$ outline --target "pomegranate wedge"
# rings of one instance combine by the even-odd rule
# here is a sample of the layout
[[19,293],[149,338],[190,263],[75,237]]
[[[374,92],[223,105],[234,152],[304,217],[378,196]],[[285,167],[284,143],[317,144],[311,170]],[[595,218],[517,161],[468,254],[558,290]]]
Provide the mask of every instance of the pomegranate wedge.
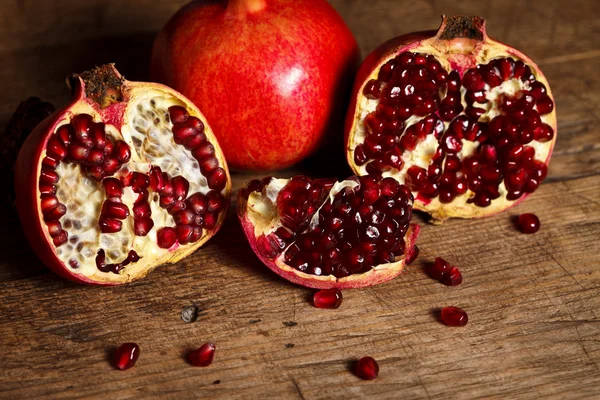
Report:
[[176,91],[159,84],[126,81],[110,64],[67,79],[75,94],[71,103],[44,120],[27,139],[18,156],[15,175],[17,209],[26,235],[32,247],[43,263],[62,276],[81,283],[108,285],[122,284],[144,276],[159,264],[175,262],[192,253],[217,232],[224,218],[229,202],[231,186],[227,167],[218,144],[205,118],[192,103]]
[[522,53],[487,36],[484,20],[478,17],[444,16],[440,30],[407,34],[384,43],[365,59],[357,77],[346,126],[346,148],[348,162],[355,173],[391,177],[408,186],[415,196],[415,208],[431,214],[434,223],[450,217],[472,218],[487,216],[504,210],[523,200],[537,189],[547,173],[547,167],[556,139],[556,113],[552,96],[547,80],[534,62]]
[[419,229],[418,225],[410,223],[413,199],[409,190],[392,179],[367,176],[359,178],[353,177],[339,183],[332,179],[310,179],[304,176],[297,176],[290,179],[267,178],[250,182],[238,195],[238,214],[244,231],[253,250],[266,266],[289,281],[312,288],[352,288],[368,286],[389,280],[401,273],[407,259],[412,254]]

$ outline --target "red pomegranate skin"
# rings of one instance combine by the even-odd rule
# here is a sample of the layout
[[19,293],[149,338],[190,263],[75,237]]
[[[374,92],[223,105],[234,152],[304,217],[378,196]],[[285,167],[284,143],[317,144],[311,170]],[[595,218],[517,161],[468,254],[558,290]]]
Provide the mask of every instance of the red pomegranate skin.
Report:
[[271,170],[285,168],[307,157],[337,131],[341,131],[352,84],[359,61],[359,52],[355,38],[336,11],[324,0],[225,0],[219,1],[194,1],[176,13],[159,34],[154,44],[151,65],[151,79],[166,84],[183,93],[203,110],[224,150],[228,165],[239,170]]

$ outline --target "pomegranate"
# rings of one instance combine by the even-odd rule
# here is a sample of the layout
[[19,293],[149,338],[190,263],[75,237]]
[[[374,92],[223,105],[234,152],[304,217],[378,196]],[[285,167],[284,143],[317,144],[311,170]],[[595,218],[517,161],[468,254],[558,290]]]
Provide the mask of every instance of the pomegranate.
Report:
[[115,366],[120,370],[126,370],[134,366],[140,354],[140,347],[135,343],[124,343],[117,349],[115,357]]
[[160,84],[125,81],[112,65],[105,65],[79,75],[72,75],[67,81],[74,91],[73,101],[43,121],[26,140],[18,156],[15,172],[15,185],[18,213],[27,238],[40,259],[50,268],[62,276],[80,283],[107,285],[122,284],[144,276],[156,266],[177,261],[193,252],[215,234],[224,219],[229,200],[231,185],[226,164],[214,135],[200,111],[181,94]]
[[352,177],[339,183],[332,179],[310,179],[304,176],[297,176],[290,179],[267,178],[250,182],[238,194],[238,214],[244,231],[253,250],[266,266],[289,281],[305,286],[319,289],[363,287],[386,281],[400,274],[408,257],[412,254],[419,231],[418,225],[410,223],[413,199],[409,190],[392,178],[382,179],[374,176]]
[[271,170],[285,168],[308,156],[343,123],[343,115],[349,99],[353,79],[359,63],[359,54],[356,40],[339,15],[325,0],[217,0],[192,2],[175,14],[158,35],[153,48],[150,73],[153,80],[167,84],[187,96],[204,112],[224,150],[227,161],[231,167],[247,170]]
[[365,356],[360,359],[357,364],[355,370],[355,374],[359,377],[364,380],[372,380],[378,377],[379,371],[379,366],[376,360],[369,356]]
[[346,146],[348,163],[357,175],[371,174],[394,178],[409,187],[415,196],[415,208],[431,214],[433,223],[452,217],[470,218],[486,216],[506,209],[523,200],[537,189],[547,173],[547,167],[556,139],[556,112],[548,82],[538,67],[525,54],[487,37],[484,20],[478,17],[445,16],[438,31],[413,33],[390,40],[367,57],[359,71],[346,123]]

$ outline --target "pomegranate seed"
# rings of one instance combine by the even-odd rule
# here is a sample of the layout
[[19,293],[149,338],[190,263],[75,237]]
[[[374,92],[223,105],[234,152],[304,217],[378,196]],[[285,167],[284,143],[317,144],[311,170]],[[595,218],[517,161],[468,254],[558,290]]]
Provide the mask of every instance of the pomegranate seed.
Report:
[[327,289],[321,290],[313,294],[313,301],[314,305],[318,308],[329,309],[335,309],[339,308],[343,300],[342,293],[339,289],[335,288]]
[[60,232],[57,236],[53,238],[53,244],[57,247],[58,247],[67,242],[68,238],[68,233],[65,231]]
[[117,160],[121,163],[126,163],[130,160],[131,156],[131,152],[130,148],[127,144],[126,142],[120,140],[115,143],[114,153]]
[[183,145],[187,141],[192,138],[196,135],[196,129],[188,124],[182,124],[180,125],[175,125],[172,129],[173,137],[175,144]]
[[463,77],[462,83],[468,91],[480,91],[484,89],[485,83],[480,73],[473,69],[470,69]]
[[115,173],[121,166],[121,165],[116,159],[112,158],[106,158],[104,161],[102,166],[104,170],[107,175],[111,175]]
[[106,194],[107,197],[115,197],[119,198],[122,196],[123,192],[121,184],[119,180],[115,178],[107,178],[102,181]]
[[198,147],[192,151],[192,155],[199,161],[203,160],[206,157],[213,157],[215,153],[214,148],[214,147],[211,143],[207,142],[205,142]]
[[207,193],[206,197],[208,202],[208,211],[211,212],[215,213],[223,209],[223,201],[221,195],[217,192],[213,190],[212,190]]
[[378,99],[381,93],[381,89],[380,82],[376,80],[372,80],[368,81],[363,90],[363,93],[367,99]]
[[99,149],[92,149],[90,152],[88,157],[86,161],[86,164],[91,165],[100,165],[103,163],[105,156],[103,151]]
[[152,228],[153,228],[154,224],[153,220],[150,218],[141,218],[143,219],[138,219],[134,220],[134,232],[136,236],[146,236]]
[[189,115],[187,111],[184,107],[180,106],[172,106],[168,109],[170,117],[170,118],[173,124],[182,124],[186,122],[188,118]]
[[189,361],[192,365],[200,367],[205,367],[210,365],[213,361],[214,355],[216,348],[214,343],[209,342],[204,344],[199,348],[189,354]]
[[124,343],[117,349],[115,359],[115,366],[120,370],[126,370],[134,366],[139,357],[140,353],[140,347],[135,343]]
[[81,143],[76,142],[71,144],[68,150],[68,157],[69,161],[76,163],[80,163],[87,159],[90,153],[90,149]]
[[462,275],[460,271],[457,267],[453,266],[443,275],[443,276],[440,281],[442,283],[447,286],[456,286],[461,284],[462,282]]
[[108,200],[103,203],[102,211],[101,209],[101,215],[105,216],[109,218],[124,219],[129,216],[129,208],[124,204]]
[[216,168],[208,177],[208,186],[212,189],[219,191],[223,190],[225,188],[227,181],[227,176],[223,168]]
[[67,154],[67,148],[62,142],[56,135],[52,135],[48,141],[47,150],[47,154],[51,157],[59,161],[65,158]]
[[448,273],[451,268],[449,263],[445,260],[439,257],[437,257],[434,262],[434,263],[430,265],[427,271],[428,275],[432,278],[439,281]]
[[197,131],[196,131],[194,135],[185,140],[184,145],[188,150],[193,150],[197,148],[201,145],[206,142],[206,136],[203,132]]
[[171,181],[172,186],[174,195],[177,200],[182,200],[186,198],[188,193],[189,187],[189,182],[182,176],[175,176]]
[[105,217],[101,217],[98,222],[100,229],[102,233],[115,233],[120,231],[122,227],[122,223],[120,220],[107,218]]
[[157,231],[157,243],[159,247],[167,249],[171,248],[177,240],[177,233],[174,228],[168,227],[164,227]]
[[133,215],[135,219],[141,219],[147,217],[151,215],[151,210],[150,205],[146,202],[141,202],[139,203],[134,205],[132,211]]
[[59,221],[50,221],[46,223],[48,230],[48,231],[51,236],[51,237],[55,237],[62,233],[63,231],[61,224]]
[[534,214],[530,213],[520,214],[517,220],[517,226],[520,231],[527,234],[531,234],[535,233],[539,230],[541,225],[539,218]]
[[94,123],[91,127],[90,136],[93,146],[98,149],[104,149],[107,144],[107,140],[105,132],[105,123]]
[[198,214],[202,214],[206,211],[207,207],[207,202],[205,196],[201,193],[195,193],[187,199],[187,207],[191,209],[194,213]]
[[544,96],[537,100],[536,107],[540,115],[543,115],[548,114],[552,112],[554,108],[554,104],[550,98],[548,96]]
[[43,195],[42,193],[41,198],[41,204],[40,202],[42,213],[44,213],[45,214],[52,210],[60,204],[56,196],[52,195]]
[[49,185],[41,184],[40,182],[39,189],[41,194],[44,195],[44,194],[49,195],[55,195],[57,190],[55,185]]
[[378,377],[379,371],[379,367],[377,361],[373,358],[369,356],[365,356],[360,359],[357,364],[355,371],[356,376],[364,380],[372,380]]
[[184,244],[188,243],[191,236],[193,232],[193,227],[189,225],[177,225],[175,229],[177,236],[177,238],[180,244]]
[[74,136],[74,130],[72,126],[70,125],[63,125],[58,128],[56,132],[56,136],[61,140],[64,145],[68,147],[70,144]]
[[553,128],[546,124],[542,124],[533,131],[535,140],[542,142],[546,142],[552,140],[554,136],[554,133]]
[[448,306],[441,309],[441,319],[446,325],[455,327],[464,326],[468,323],[468,317],[467,313],[463,310],[457,307],[453,306]]
[[91,125],[93,124],[93,119],[91,115],[85,114],[79,114],[75,115],[71,121],[71,124],[73,127],[76,138],[80,140],[88,137]]
[[66,214],[67,210],[66,206],[64,204],[58,203],[58,205],[44,214],[44,221],[48,222],[51,221],[56,221]]

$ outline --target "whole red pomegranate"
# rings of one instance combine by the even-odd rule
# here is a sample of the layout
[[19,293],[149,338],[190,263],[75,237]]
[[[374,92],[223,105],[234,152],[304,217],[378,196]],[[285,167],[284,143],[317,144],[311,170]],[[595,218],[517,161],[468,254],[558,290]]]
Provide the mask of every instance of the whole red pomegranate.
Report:
[[231,167],[248,170],[272,170],[287,167],[310,155],[328,135],[333,135],[337,127],[341,127],[359,57],[357,44],[352,34],[336,11],[324,0],[222,0],[218,1],[194,1],[183,8],[166,24],[154,43],[151,66],[151,79],[167,84],[187,96],[201,109],[210,122]]
[[409,190],[392,178],[381,178],[373,176],[353,177],[338,183],[335,179],[310,179],[304,176],[297,176],[290,179],[267,178],[252,181],[238,193],[238,214],[244,231],[254,252],[267,267],[289,281],[312,288],[352,288],[368,286],[390,280],[399,274],[416,249],[415,243],[419,232],[419,226],[411,223],[413,197]]
[[415,197],[415,208],[430,213],[434,223],[450,217],[472,218],[493,214],[516,204],[535,191],[547,174],[547,167],[556,139],[556,113],[548,82],[537,66],[521,52],[491,39],[486,34],[484,20],[478,17],[445,16],[438,31],[413,33],[393,39],[377,48],[363,63],[359,71],[346,123],[346,148],[348,161],[355,173],[393,177],[410,188]]
[[23,229],[30,244],[43,263],[62,276],[81,283],[108,285],[125,283],[144,276],[157,265],[174,262],[190,254],[215,234],[224,220],[229,201],[231,186],[227,167],[218,144],[205,119],[196,106],[178,92],[159,84],[126,81],[110,64],[67,79],[74,92],[72,101],[39,124],[27,139],[20,150],[15,168],[15,185],[17,209]]

